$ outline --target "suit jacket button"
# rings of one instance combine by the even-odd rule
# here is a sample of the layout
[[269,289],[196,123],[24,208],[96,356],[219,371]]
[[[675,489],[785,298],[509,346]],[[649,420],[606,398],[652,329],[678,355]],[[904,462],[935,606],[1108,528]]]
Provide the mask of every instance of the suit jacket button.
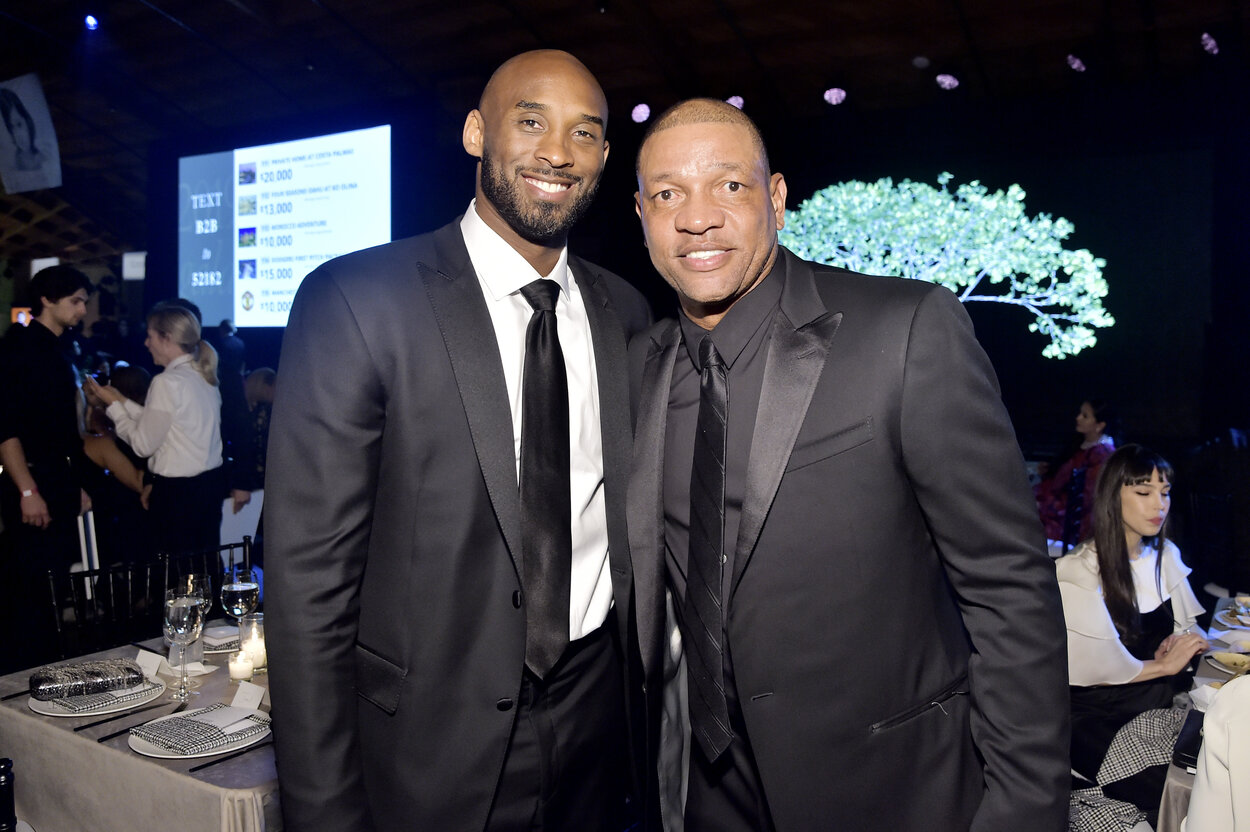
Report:
[[520,609],[522,605],[522,594],[520,590],[516,590],[512,595],[512,601],[514,608]]
[[504,698],[497,701],[496,706],[499,711],[504,712],[511,710],[514,704],[513,700],[509,698]]

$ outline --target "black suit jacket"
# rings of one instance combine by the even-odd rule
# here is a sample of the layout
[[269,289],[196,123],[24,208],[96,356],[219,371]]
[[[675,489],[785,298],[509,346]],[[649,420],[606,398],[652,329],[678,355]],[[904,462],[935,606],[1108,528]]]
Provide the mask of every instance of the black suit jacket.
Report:
[[[278,766],[286,828],[480,830],[484,825],[506,751],[524,666],[525,612],[514,603],[521,572],[521,522],[511,417],[499,350],[484,299],[456,221],[436,232],[337,258],[311,273],[298,291],[286,333],[268,457],[266,510],[267,566],[266,608]],[[627,337],[649,324],[649,311],[640,294],[619,277],[572,257],[571,270],[583,293],[592,331],[601,406],[606,505],[616,626],[626,626],[632,588],[623,507],[630,448],[625,362]]]
[[[916,281],[870,277],[808,263],[783,250],[786,283],[771,333],[736,548],[727,624],[738,694],[770,809],[779,832],[828,828],[834,817],[839,830],[1060,830],[1065,825],[1069,773],[1065,635],[1057,587],[1013,433],[990,366],[957,299],[944,288]],[[662,483],[666,405],[681,336],[677,324],[663,321],[631,344],[631,375],[638,389],[635,465],[628,498],[642,654],[651,692],[652,746],[665,651]],[[676,783],[667,767],[660,782]]]

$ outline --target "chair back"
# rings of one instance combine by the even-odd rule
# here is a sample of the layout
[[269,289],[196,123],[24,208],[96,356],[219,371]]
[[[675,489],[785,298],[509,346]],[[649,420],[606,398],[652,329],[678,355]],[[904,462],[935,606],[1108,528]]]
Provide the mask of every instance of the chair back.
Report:
[[220,596],[225,563],[242,563],[249,568],[251,564],[251,536],[244,536],[241,541],[198,552],[175,555],[161,554],[158,559],[164,564],[164,581],[161,589],[172,587],[178,577],[193,574],[203,574],[208,576],[212,597],[212,603],[216,605]]
[[59,655],[62,659],[123,645],[131,641],[160,635],[163,604],[162,564],[154,562],[109,565],[98,569],[66,573],[48,572],[51,605],[50,610],[55,625]]
[[1088,469],[1083,466],[1073,468],[1068,482],[1065,487],[1065,509],[1062,536],[1062,555],[1066,553],[1080,542],[1082,523],[1086,508],[1084,504],[1085,489]]

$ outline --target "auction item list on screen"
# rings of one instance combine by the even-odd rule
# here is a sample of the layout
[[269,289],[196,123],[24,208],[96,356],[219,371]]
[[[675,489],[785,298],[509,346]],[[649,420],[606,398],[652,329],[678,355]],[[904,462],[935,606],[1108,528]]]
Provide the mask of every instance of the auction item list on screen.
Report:
[[[379,127],[181,159],[180,176],[183,206],[180,236],[180,290],[192,299],[201,298],[214,308],[211,298],[229,299],[237,326],[285,326],[298,285],[308,273],[330,258],[390,241],[390,127]],[[214,181],[222,187],[197,193],[196,187],[214,187]],[[229,173],[221,169],[226,157],[230,159]]]

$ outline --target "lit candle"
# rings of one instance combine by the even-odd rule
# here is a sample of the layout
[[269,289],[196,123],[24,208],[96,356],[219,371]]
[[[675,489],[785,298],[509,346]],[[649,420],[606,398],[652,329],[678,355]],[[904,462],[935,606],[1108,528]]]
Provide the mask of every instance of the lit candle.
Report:
[[249,681],[252,679],[254,666],[251,655],[245,651],[241,651],[229,659],[229,672],[231,681]]
[[267,659],[265,644],[263,638],[257,637],[253,637],[242,644],[242,649],[251,659],[253,670],[259,670],[266,667]]

